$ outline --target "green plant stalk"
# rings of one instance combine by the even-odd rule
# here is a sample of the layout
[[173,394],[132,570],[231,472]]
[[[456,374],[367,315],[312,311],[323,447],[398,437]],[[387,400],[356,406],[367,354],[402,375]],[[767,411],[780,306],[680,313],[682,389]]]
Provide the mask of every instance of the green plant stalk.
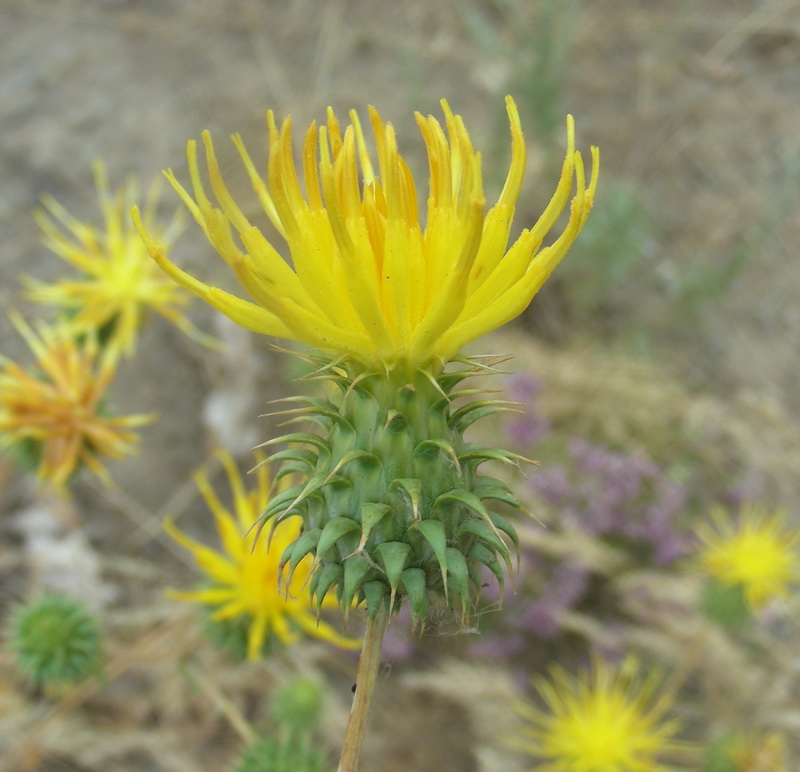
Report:
[[358,667],[355,694],[344,736],[343,745],[337,772],[357,772],[360,757],[366,730],[369,711],[376,684],[381,658],[381,649],[388,618],[388,608],[382,603],[374,618],[368,620]]

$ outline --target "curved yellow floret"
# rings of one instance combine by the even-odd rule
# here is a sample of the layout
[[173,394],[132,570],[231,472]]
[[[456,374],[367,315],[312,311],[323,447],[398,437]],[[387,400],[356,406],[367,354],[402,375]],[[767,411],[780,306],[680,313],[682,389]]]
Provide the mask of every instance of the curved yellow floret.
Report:
[[[357,113],[350,111],[351,124],[343,131],[330,108],[325,126],[310,125],[303,144],[300,175],[293,156],[291,118],[278,127],[271,112],[268,116],[270,153],[266,180],[259,175],[239,136],[233,137],[258,198],[273,227],[288,244],[287,261],[240,209],[225,186],[209,132],[202,134],[213,203],[200,176],[196,142],[187,144],[191,193],[168,171],[166,175],[214,247],[228,264],[254,302],[247,301],[197,280],[171,262],[134,210],[134,219],[153,257],[171,278],[250,330],[301,342],[341,355],[376,370],[441,368],[466,344],[520,314],[568,250],[589,216],[597,182],[599,151],[592,147],[592,173],[587,183],[582,156],[575,149],[573,119],[567,118],[567,151],[557,188],[540,219],[508,248],[510,230],[526,164],[525,144],[515,102],[506,98],[512,145],[510,170],[497,202],[486,212],[479,153],[475,151],[463,121],[443,99],[444,126],[434,117],[415,116],[427,150],[430,173],[425,226],[420,223],[416,182],[398,150],[394,128],[371,109],[369,114],[378,160],[374,166]],[[547,246],[542,245],[563,211],[570,208],[564,231]]]
[[[127,186],[111,193],[105,164],[96,161],[94,168],[98,196],[103,218],[101,227],[77,219],[52,197],[43,199],[43,209],[36,212],[36,218],[42,230],[46,246],[77,271],[77,275],[50,283],[26,276],[22,277],[28,299],[63,310],[78,334],[100,334],[127,355],[134,353],[138,332],[148,309],[158,313],[191,337],[207,346],[218,348],[219,342],[197,330],[185,315],[188,297],[154,265],[129,219],[129,209],[139,194],[138,184],[132,178]],[[143,221],[168,247],[183,228],[178,213],[166,229],[157,228],[156,216],[160,186],[154,185],[149,192]]]

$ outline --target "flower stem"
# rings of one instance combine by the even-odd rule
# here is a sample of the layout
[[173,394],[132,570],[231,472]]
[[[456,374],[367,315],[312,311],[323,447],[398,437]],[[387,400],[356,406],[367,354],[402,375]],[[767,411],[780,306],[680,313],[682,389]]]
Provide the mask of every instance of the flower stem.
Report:
[[360,757],[367,724],[368,715],[376,683],[381,657],[381,647],[388,619],[388,612],[383,602],[374,618],[368,620],[358,667],[355,695],[345,732],[342,750],[339,763],[338,772],[357,772]]

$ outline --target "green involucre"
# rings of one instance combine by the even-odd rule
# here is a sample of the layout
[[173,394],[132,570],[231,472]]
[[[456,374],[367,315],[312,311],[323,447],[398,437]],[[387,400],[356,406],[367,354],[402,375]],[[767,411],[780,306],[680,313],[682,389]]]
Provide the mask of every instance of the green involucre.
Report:
[[431,594],[438,596],[467,619],[483,580],[482,569],[486,567],[503,586],[506,570],[511,570],[511,549],[518,551],[518,540],[511,522],[493,509],[497,502],[522,511],[519,501],[502,480],[477,473],[487,460],[516,467],[527,459],[508,451],[464,440],[463,432],[477,419],[514,408],[512,403],[500,400],[463,401],[482,390],[457,388],[465,378],[491,372],[493,363],[474,358],[460,360],[464,368],[435,376],[423,370],[403,378],[395,373],[354,372],[347,363],[312,359],[319,367],[317,375],[338,387],[329,398],[295,397],[286,401],[300,406],[280,412],[294,422],[310,422],[320,433],[301,431],[289,433],[265,444],[289,446],[270,457],[281,464],[276,476],[297,475],[301,481],[275,497],[262,514],[261,525],[299,515],[304,520],[303,534],[287,548],[280,561],[292,570],[308,553],[314,556],[315,566],[310,588],[319,606],[332,590],[346,614],[355,602],[364,603],[371,618],[383,602],[394,612],[406,598],[416,622],[425,620]]

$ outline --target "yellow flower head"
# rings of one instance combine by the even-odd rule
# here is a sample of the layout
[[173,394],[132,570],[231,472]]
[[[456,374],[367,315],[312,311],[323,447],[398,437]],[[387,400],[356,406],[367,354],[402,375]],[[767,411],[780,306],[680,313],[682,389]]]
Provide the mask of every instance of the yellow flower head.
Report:
[[[526,165],[525,144],[516,105],[509,96],[507,103],[512,145],[510,170],[497,202],[486,213],[479,153],[474,149],[462,119],[443,100],[444,128],[435,117],[415,116],[427,150],[430,174],[425,227],[420,224],[417,187],[407,164],[398,151],[395,129],[370,108],[369,116],[377,152],[377,166],[373,166],[357,113],[350,111],[351,124],[343,133],[332,110],[328,110],[326,126],[312,123],[304,138],[300,176],[293,157],[291,119],[287,117],[279,128],[269,112],[269,161],[266,180],[259,175],[239,136],[233,137],[257,196],[271,224],[287,243],[290,262],[284,259],[234,201],[223,182],[210,134],[202,134],[210,183],[217,204],[208,198],[198,167],[196,142],[187,144],[192,195],[167,171],[167,176],[211,242],[255,302],[246,301],[196,280],[170,262],[161,246],[133,212],[152,256],[174,280],[250,330],[297,341],[340,354],[373,369],[441,367],[453,358],[463,345],[521,314],[576,238],[590,211],[597,181],[598,152],[592,147],[593,170],[587,185],[581,154],[575,151],[573,119],[567,119],[567,152],[557,189],[540,219],[508,248],[510,228]],[[566,207],[570,214],[564,231],[543,249],[545,239]]]
[[540,677],[533,682],[547,708],[543,710],[524,704],[518,705],[518,713],[531,724],[523,730],[520,740],[515,745],[536,758],[549,763],[535,767],[542,772],[664,772],[672,768],[661,763],[667,755],[687,754],[687,744],[672,739],[679,727],[678,720],[664,718],[672,703],[669,697],[655,695],[663,677],[655,670],[641,677],[637,660],[629,656],[617,672],[600,659],[593,659],[590,672],[577,679],[559,666],[552,667],[551,678]]
[[343,637],[328,624],[319,619],[305,584],[311,571],[311,555],[300,563],[289,581],[287,569],[279,574],[279,562],[284,551],[299,535],[300,519],[292,518],[264,531],[254,526],[269,499],[269,480],[264,464],[256,469],[256,487],[246,491],[233,459],[226,453],[220,453],[219,457],[226,470],[233,497],[232,511],[223,506],[203,472],[196,477],[198,488],[214,516],[223,551],[218,552],[190,538],[169,523],[165,527],[175,540],[192,552],[199,567],[209,580],[209,585],[200,590],[170,593],[177,599],[196,602],[213,609],[211,620],[215,622],[235,622],[245,619],[247,623],[247,656],[251,661],[258,658],[265,643],[274,637],[286,645],[297,641],[305,633],[345,648],[358,648],[361,641]]
[[82,465],[86,467],[109,485],[111,480],[101,461],[102,456],[117,459],[134,452],[139,438],[132,429],[153,420],[153,416],[139,415],[112,417],[104,410],[103,399],[116,371],[118,356],[114,348],[100,349],[95,335],[76,340],[73,329],[66,327],[39,327],[38,334],[19,316],[13,313],[10,318],[36,357],[37,367],[29,371],[0,355],[0,446],[33,452],[38,464],[37,475],[47,485],[63,493],[67,482]]
[[792,585],[800,581],[800,530],[789,526],[786,513],[781,510],[771,511],[756,505],[750,505],[744,508],[737,523],[722,507],[711,511],[713,526],[702,524],[697,531],[702,543],[698,557],[705,573],[712,578],[726,585],[742,587],[748,604],[754,609],[759,609],[773,599],[786,598]]
[[[111,333],[113,341],[126,354],[133,354],[137,335],[145,310],[149,308],[166,318],[192,337],[206,344],[215,343],[198,331],[183,314],[188,299],[152,262],[129,218],[130,206],[138,197],[138,187],[132,179],[126,188],[110,193],[105,165],[97,161],[94,170],[104,224],[99,228],[76,219],[51,197],[43,199],[44,210],[36,213],[47,247],[79,271],[78,277],[49,284],[24,276],[28,299],[65,310],[79,333]],[[173,241],[182,228],[177,213],[168,229],[156,230],[155,217],[158,200],[158,188],[154,185],[151,189],[144,214],[144,222],[157,233],[166,247]]]

